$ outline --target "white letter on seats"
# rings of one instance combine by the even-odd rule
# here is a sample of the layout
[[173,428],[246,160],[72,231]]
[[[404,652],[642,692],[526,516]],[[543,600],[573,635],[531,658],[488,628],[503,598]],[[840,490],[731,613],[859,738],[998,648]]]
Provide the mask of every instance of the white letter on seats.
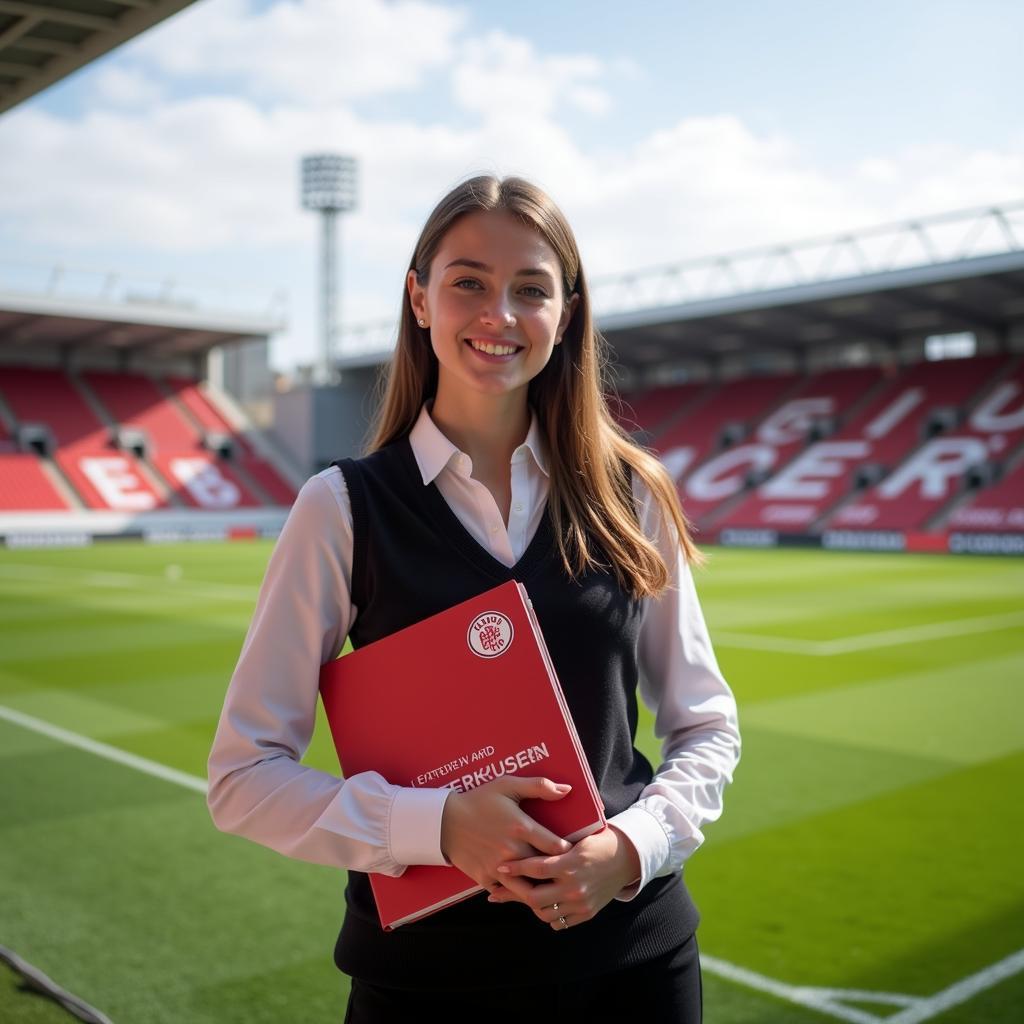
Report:
[[81,457],[78,466],[99,493],[103,500],[110,508],[120,510],[141,511],[153,509],[157,502],[155,495],[147,489],[125,456],[104,456],[100,457]]
[[765,483],[759,490],[759,497],[775,500],[818,500],[827,496],[829,488],[826,481],[838,478],[848,469],[847,462],[863,460],[870,453],[870,447],[866,441],[837,441],[817,443],[802,453],[773,478]]
[[170,464],[171,471],[178,481],[182,483],[200,506],[207,508],[223,509],[237,507],[241,496],[239,490],[233,482],[224,478],[216,465],[202,458],[173,458]]
[[685,489],[687,494],[694,499],[704,501],[720,501],[737,493],[742,489],[747,471],[754,469],[770,469],[776,461],[776,449],[766,445],[745,445],[727,451],[698,468],[688,480]]
[[970,425],[979,431],[992,433],[1013,431],[1024,427],[1024,404],[1012,412],[1005,412],[1005,407],[1022,392],[1020,388],[1014,381],[1003,381],[990,396],[978,405],[969,418]]
[[919,387],[913,387],[904,391],[864,428],[864,435],[872,439],[877,439],[890,433],[895,427],[900,422],[924,400],[925,396],[924,388]]
[[691,464],[696,453],[693,447],[674,447],[661,454],[660,459],[674,482],[678,483]]
[[816,417],[823,417],[831,414],[833,410],[833,400],[829,397],[811,397],[795,399],[786,403],[764,420],[757,432],[758,439],[766,443],[780,446],[796,441],[803,440],[807,435]]
[[930,499],[943,499],[949,494],[948,481],[952,478],[959,477],[969,467],[985,460],[989,454],[986,444],[978,438],[934,438],[923,447],[904,465],[883,482],[878,489],[878,496],[883,499],[892,499],[901,495],[915,483],[920,482],[920,497]]

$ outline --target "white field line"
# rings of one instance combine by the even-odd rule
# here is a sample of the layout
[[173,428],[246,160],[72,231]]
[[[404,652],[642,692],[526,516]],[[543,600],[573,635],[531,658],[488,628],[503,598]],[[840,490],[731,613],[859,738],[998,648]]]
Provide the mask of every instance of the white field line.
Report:
[[861,1010],[834,1002],[815,988],[790,985],[702,953],[700,959],[702,970],[725,979],[774,996],[780,999],[797,1004],[854,1024],[878,1024],[882,1018]]
[[938,993],[921,1001],[916,1005],[888,1018],[885,1024],[920,1024],[955,1006],[965,1002],[977,994],[1024,970],[1024,949],[1015,953],[973,975],[964,978]]
[[827,988],[823,987],[814,987],[813,991],[819,994],[826,1000],[838,999],[909,1007],[917,1004],[922,997],[872,990]]
[[818,641],[754,634],[741,633],[711,628],[711,637],[715,647],[738,648],[813,656],[822,653],[817,649],[822,645]]
[[182,787],[205,794],[208,786],[204,779],[188,774],[90,738],[59,727],[0,704],[0,718],[55,740]]
[[830,656],[949,637],[996,631],[1024,625],[1024,610],[1004,614],[923,624],[899,629],[882,631],[823,641],[818,641],[716,630],[711,634],[715,643],[725,647],[733,647],[817,656]]
[[182,577],[172,578],[165,575],[96,571],[71,568],[61,568],[15,563],[0,566],[0,586],[7,580],[46,584],[74,582],[91,586],[133,590],[142,588],[151,590],[160,587],[182,593],[211,598],[254,602],[258,587],[214,583]]
[[[701,968],[709,973],[853,1024],[921,1024],[1024,970],[1024,949],[1015,953],[973,975],[966,977],[932,996],[922,997],[901,994],[848,989],[821,988],[790,985],[701,953]],[[880,1016],[844,1004],[841,1000],[847,1000],[903,1007],[898,1013]]]
[[[1024,949],[930,997],[918,997],[884,992],[793,986],[703,953],[700,957],[702,968],[709,973],[853,1024],[921,1024],[949,1008],[967,1001],[975,995],[1024,969]],[[168,782],[205,795],[208,785],[203,779],[168,767],[62,728],[0,704],[0,718],[50,738]],[[844,999],[905,1007],[898,1014],[880,1017],[839,1002]]]

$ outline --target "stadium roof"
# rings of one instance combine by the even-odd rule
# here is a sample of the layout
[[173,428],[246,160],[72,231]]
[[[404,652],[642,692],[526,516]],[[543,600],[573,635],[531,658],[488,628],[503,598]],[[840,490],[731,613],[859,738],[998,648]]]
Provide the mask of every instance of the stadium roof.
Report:
[[746,350],[806,353],[811,347],[869,342],[895,347],[907,335],[933,335],[988,329],[1000,334],[1013,322],[1024,320],[1024,252],[1015,252],[704,300],[660,308],[617,313],[600,319],[600,328],[613,347],[618,365],[634,370],[664,362],[721,358]]
[[0,348],[17,350],[25,346],[134,350],[158,357],[204,352],[214,346],[272,335],[285,327],[288,300],[282,289],[269,293],[264,288],[211,279],[193,282],[69,266],[0,261]]
[[76,71],[133,37],[191,4],[195,0],[0,0],[0,114]]
[[[594,281],[590,287],[598,326],[609,342],[619,368],[642,377],[665,365],[715,362],[730,356],[754,358],[775,352],[800,356],[812,350],[866,342],[894,348],[903,338],[989,329],[999,335],[1024,318],[1024,202],[944,214],[842,234],[696,259]],[[341,369],[375,365],[388,359],[396,331],[393,321],[349,329],[342,341]]]
[[0,345],[8,352],[40,346],[86,350],[121,350],[162,358],[198,354],[217,346],[267,336],[272,332],[265,323],[254,323],[248,326],[239,323],[219,324],[208,321],[196,322],[190,325],[160,321],[146,322],[141,318],[134,321],[117,320],[100,315],[70,315],[31,313],[10,309],[5,302],[0,312]]
[[661,363],[720,360],[737,354],[778,352],[801,357],[814,348],[866,343],[892,348],[905,338],[985,329],[999,335],[1024,317],[1024,201],[951,213],[691,261],[618,276],[594,285],[595,300],[612,310],[598,320],[622,367],[636,372]]

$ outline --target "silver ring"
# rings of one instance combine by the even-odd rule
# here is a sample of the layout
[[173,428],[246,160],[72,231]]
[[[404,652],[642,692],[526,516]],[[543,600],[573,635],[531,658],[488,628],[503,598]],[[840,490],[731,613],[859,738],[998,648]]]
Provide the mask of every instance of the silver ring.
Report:
[[551,909],[557,913],[559,906],[559,905],[557,902],[553,903]]
[[559,918],[559,922],[561,923],[563,930],[567,929],[568,925],[565,917],[560,915]]

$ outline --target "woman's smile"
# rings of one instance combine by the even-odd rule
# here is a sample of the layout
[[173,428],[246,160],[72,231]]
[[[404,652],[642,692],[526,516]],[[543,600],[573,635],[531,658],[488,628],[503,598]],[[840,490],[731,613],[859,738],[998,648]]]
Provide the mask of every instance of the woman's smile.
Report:
[[510,362],[524,347],[505,339],[482,336],[476,336],[466,339],[466,344],[473,350],[475,354],[490,362]]

